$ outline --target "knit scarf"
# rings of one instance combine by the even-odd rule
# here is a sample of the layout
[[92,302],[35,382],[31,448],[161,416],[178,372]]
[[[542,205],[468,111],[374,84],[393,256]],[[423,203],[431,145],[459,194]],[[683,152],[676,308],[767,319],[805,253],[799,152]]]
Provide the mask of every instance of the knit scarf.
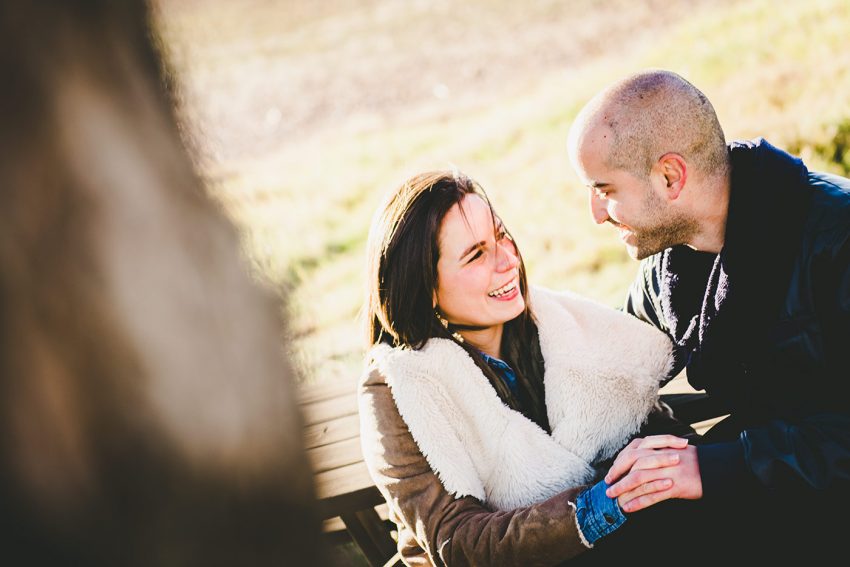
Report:
[[806,185],[808,171],[801,161],[760,139],[752,142],[737,142],[730,146],[732,173],[730,202],[723,250],[717,255],[696,252],[684,246],[678,246],[662,252],[660,297],[662,310],[678,349],[688,352],[688,380],[695,389],[704,389],[710,383],[712,397],[722,400],[729,397],[758,399],[758,392],[742,392],[755,382],[737,379],[740,374],[749,371],[744,362],[768,343],[770,326],[777,318],[801,243],[801,232],[811,194]]

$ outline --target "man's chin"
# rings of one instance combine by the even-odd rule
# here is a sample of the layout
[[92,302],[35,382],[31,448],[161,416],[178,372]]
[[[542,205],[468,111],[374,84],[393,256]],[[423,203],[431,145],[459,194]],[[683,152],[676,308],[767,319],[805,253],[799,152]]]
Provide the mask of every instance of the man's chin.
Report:
[[636,246],[626,244],[626,249],[627,253],[632,259],[640,261],[651,254],[645,254],[645,251]]
[[667,248],[666,246],[646,246],[626,244],[626,249],[629,256],[633,259],[639,261],[658,253]]

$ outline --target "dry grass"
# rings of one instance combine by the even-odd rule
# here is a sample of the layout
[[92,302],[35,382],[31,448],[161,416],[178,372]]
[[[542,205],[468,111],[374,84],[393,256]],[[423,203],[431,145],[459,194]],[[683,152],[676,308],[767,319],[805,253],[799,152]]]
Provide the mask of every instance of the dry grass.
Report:
[[762,136],[802,154],[815,167],[845,172],[850,119],[850,55],[845,48],[850,9],[844,0],[800,0],[784,3],[781,10],[768,0],[665,2],[620,0],[516,3],[503,0],[397,2],[390,0],[353,1],[227,2],[161,0],[160,30],[180,80],[184,116],[199,141],[203,169],[212,191],[244,231],[244,244],[259,277],[292,291],[298,350],[307,380],[355,379],[362,355],[357,315],[363,293],[363,250],[370,217],[384,192],[418,170],[455,165],[481,181],[522,247],[533,282],[580,292],[616,305],[635,268],[612,232],[593,226],[586,211],[585,195],[569,169],[564,149],[566,131],[578,107],[599,88],[626,73],[646,67],[664,67],[681,73],[710,96],[730,138]]

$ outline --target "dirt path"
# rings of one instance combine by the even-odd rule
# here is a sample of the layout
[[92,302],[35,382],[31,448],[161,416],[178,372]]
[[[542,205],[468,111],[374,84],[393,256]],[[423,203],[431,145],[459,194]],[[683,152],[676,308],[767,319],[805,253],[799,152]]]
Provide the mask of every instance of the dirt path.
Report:
[[184,109],[200,136],[203,153],[216,163],[266,155],[312,136],[336,132],[384,127],[388,124],[454,114],[517,93],[547,74],[565,72],[598,56],[624,53],[709,1],[697,0],[689,2],[601,0],[515,2],[511,0],[456,2],[450,0],[416,1],[376,0],[271,1],[159,0],[163,33],[182,85]]

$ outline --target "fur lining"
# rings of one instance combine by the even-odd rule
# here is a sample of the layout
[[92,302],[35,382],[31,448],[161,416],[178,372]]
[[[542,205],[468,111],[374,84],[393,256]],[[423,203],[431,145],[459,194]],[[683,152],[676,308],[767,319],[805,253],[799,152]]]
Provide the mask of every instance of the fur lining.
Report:
[[665,334],[628,315],[570,293],[559,293],[532,287],[530,302],[538,324],[541,348],[545,363],[544,384],[547,410],[552,436],[521,414],[505,406],[470,356],[459,346],[448,339],[432,339],[420,350],[376,345],[371,354],[390,387],[399,412],[423,454],[448,491],[458,497],[470,495],[498,509],[508,510],[538,502],[570,487],[591,482],[595,475],[594,464],[615,454],[642,425],[658,395],[659,384],[672,366],[671,345]]
[[[588,541],[582,531],[580,522],[576,522],[576,529],[580,540],[583,545],[591,550],[594,547],[592,543]],[[568,504],[572,509],[574,514],[578,513],[577,512],[577,508],[574,502],[568,500]]]

